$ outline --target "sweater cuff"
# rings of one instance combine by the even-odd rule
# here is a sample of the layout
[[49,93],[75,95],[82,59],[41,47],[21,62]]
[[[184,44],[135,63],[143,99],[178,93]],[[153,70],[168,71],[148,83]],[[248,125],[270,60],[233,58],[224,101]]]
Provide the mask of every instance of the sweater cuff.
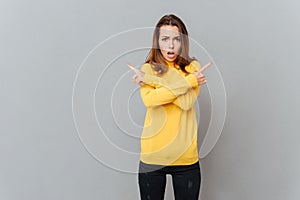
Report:
[[187,81],[191,86],[192,87],[197,87],[198,86],[198,82],[196,76],[193,74],[189,74],[189,75],[185,77]]

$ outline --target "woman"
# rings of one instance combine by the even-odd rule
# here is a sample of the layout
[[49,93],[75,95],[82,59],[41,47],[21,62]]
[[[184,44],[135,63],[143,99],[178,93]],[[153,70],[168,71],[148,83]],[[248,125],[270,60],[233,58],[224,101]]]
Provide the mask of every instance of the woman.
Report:
[[163,200],[165,191],[166,179],[167,174],[172,175],[172,180],[175,198],[177,200],[198,200],[201,178],[198,155],[197,144],[197,123],[194,105],[200,90],[199,86],[206,83],[205,77],[201,72],[213,63],[209,63],[200,70],[200,65],[197,60],[189,56],[189,41],[187,29],[181,19],[174,15],[164,15],[158,22],[154,31],[152,49],[150,50],[148,58],[140,71],[129,64],[128,66],[136,72],[132,80],[140,85],[140,92],[143,102],[147,108],[141,142],[141,150],[139,170],[139,177],[138,175],[141,199]]

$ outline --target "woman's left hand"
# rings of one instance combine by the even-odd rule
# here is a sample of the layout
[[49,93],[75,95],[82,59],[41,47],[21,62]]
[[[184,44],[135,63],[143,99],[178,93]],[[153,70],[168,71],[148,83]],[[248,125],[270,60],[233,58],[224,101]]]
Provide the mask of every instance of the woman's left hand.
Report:
[[207,84],[206,83],[206,78],[204,74],[203,75],[204,70],[205,70],[214,63],[210,62],[207,64],[202,68],[200,70],[193,73],[197,79],[199,85]]
[[144,74],[146,74],[142,71],[129,64],[127,64],[129,68],[133,70],[135,73],[136,74],[132,77],[132,81],[140,85],[141,87],[144,83],[143,82]]

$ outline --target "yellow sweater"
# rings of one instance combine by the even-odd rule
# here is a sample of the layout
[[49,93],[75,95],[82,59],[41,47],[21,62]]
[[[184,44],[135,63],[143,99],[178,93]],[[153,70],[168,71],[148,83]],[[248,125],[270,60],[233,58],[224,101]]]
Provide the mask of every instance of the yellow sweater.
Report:
[[[145,85],[141,86],[140,91],[141,96],[144,103],[147,108],[141,140],[141,153],[140,158],[142,162],[150,164],[155,164],[168,166],[173,165],[187,165],[192,164],[198,161],[197,138],[197,123],[194,105],[200,90],[196,77],[192,74],[187,74],[181,71],[178,65],[174,66],[174,63],[168,62],[169,68],[167,72],[160,77],[156,76],[150,64],[147,63],[143,65],[141,69],[145,74],[143,81]],[[186,67],[186,71],[191,73],[199,70],[200,66],[199,62],[193,61]]]

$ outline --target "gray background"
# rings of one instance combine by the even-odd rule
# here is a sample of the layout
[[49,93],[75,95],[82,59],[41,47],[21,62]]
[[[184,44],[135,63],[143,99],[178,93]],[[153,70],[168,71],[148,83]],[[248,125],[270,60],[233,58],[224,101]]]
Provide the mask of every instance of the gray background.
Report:
[[[201,200],[246,200],[250,199],[265,200],[296,200],[300,199],[299,180],[300,176],[299,145],[299,107],[295,104],[300,100],[298,79],[300,58],[298,57],[300,28],[299,1],[294,0],[282,1],[267,0],[241,1],[236,0],[222,1],[115,1],[33,1],[15,1],[1,0],[0,5],[0,59],[1,115],[0,140],[0,200],[34,199],[91,199],[138,199],[137,176],[133,173],[124,173],[106,166],[90,154],[79,139],[73,119],[72,106],[72,96],[73,84],[79,67],[90,51],[99,43],[114,34],[133,28],[154,26],[158,19],[166,13],[175,13],[184,20],[192,38],[202,44],[213,58],[219,69],[225,84],[227,99],[227,113],[223,132],[213,151],[201,160],[202,177]],[[209,110],[202,108],[205,114],[201,117],[204,130],[209,120]],[[165,199],[172,199],[172,189],[169,176]],[[201,108],[201,99],[209,99],[205,86],[198,103]],[[142,105],[137,103],[135,108],[141,117],[144,111]],[[118,68],[111,67],[112,74],[119,72]],[[108,114],[99,110],[99,115]],[[118,159],[117,155],[112,155],[113,159]]]

